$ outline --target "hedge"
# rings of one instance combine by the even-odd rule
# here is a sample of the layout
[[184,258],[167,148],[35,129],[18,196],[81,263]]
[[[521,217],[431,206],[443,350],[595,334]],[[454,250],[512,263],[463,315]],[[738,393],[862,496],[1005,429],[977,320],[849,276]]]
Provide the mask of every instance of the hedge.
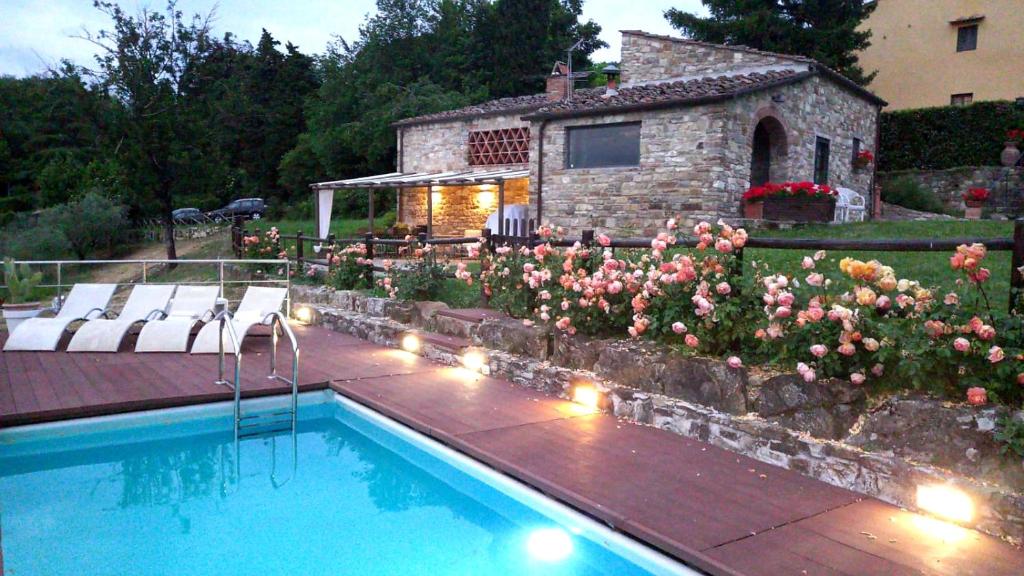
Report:
[[1024,108],[1007,101],[988,101],[965,106],[951,106],[897,111],[883,113],[881,119],[881,149],[878,155],[878,170],[885,171],[920,169],[946,169],[964,166],[999,165],[999,157],[1006,140],[1006,132],[1012,128],[1024,128]]

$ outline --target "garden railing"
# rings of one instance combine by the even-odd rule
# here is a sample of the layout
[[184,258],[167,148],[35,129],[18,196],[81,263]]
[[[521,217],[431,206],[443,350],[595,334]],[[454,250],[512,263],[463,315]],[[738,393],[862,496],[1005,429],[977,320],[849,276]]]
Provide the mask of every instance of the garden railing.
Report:
[[[1014,221],[1013,235],[1008,238],[979,238],[973,237],[933,239],[881,239],[869,240],[849,239],[759,238],[753,235],[747,240],[745,248],[812,251],[819,250],[872,251],[877,252],[943,252],[952,251],[962,244],[982,243],[991,251],[1011,251],[1011,259],[1009,305],[1011,312],[1019,308],[1024,292],[1024,273],[1020,272],[1024,264],[1024,218]],[[421,233],[414,239],[379,238],[367,233],[363,238],[338,239],[331,235],[324,239],[317,239],[299,232],[293,235],[280,235],[282,242],[290,241],[295,243],[294,259],[301,265],[305,262],[326,264],[333,246],[361,243],[366,246],[368,259],[397,256],[399,247],[408,247],[414,244],[440,246],[465,245],[479,243],[481,264],[494,248],[505,245],[530,247],[545,243],[558,247],[568,247],[578,243],[587,247],[596,245],[594,230],[584,230],[579,238],[541,239],[535,230],[527,236],[492,234],[489,229],[484,229],[481,238],[430,238]],[[605,247],[613,249],[643,249],[651,247],[651,239],[633,238],[613,238]],[[318,244],[327,248],[321,258],[307,259],[305,247],[308,243]],[[236,253],[241,255],[241,237],[249,233],[238,229],[233,232],[233,238],[237,238]],[[683,238],[675,245],[686,247],[697,246],[696,238]],[[374,265],[374,271],[383,271],[382,267]],[[735,254],[742,260],[743,249]]]

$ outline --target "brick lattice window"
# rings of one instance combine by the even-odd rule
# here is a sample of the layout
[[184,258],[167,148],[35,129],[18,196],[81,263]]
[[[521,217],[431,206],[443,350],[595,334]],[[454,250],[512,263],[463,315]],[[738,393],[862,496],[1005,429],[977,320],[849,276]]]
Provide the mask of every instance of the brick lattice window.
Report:
[[529,160],[529,147],[530,131],[528,127],[478,131],[470,131],[469,136],[469,165],[476,166],[519,164],[526,164]]

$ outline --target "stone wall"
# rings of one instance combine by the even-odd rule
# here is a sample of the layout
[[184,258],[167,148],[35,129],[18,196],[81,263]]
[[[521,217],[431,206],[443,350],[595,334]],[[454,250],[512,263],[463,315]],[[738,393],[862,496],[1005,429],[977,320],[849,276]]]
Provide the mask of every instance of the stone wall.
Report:
[[[620,235],[653,236],[668,218],[681,214],[694,221],[738,213],[738,204],[724,190],[724,179],[734,168],[725,163],[722,135],[726,128],[726,107],[721,104],[709,106],[550,121],[544,129],[543,221],[565,227],[574,235],[583,229],[594,229]],[[567,127],[641,120],[640,165],[636,167],[570,169],[566,167],[565,154],[566,131]],[[531,163],[531,204],[536,207],[538,166]],[[538,157],[538,126],[534,126],[530,157]]]
[[879,173],[878,180],[884,192],[887,186],[901,177],[910,178],[927,190],[932,191],[945,206],[955,213],[962,213],[965,207],[961,196],[969,189],[979,187],[990,189],[992,196],[986,207],[992,211],[1010,216],[1015,215],[1024,215],[1024,167],[981,166],[979,167],[965,167],[942,170],[914,170]]
[[522,113],[454,120],[402,127],[399,141],[400,169],[404,172],[437,172],[453,170],[469,170],[468,141],[470,131],[502,129],[527,126],[527,122],[521,120]]
[[[686,223],[740,216],[742,195],[749,186],[753,132],[760,118],[773,115],[785,128],[786,152],[773,173],[794,181],[813,179],[816,136],[830,140],[829,185],[848,187],[868,197],[872,170],[853,168],[853,138],[860,138],[864,149],[873,149],[877,122],[876,107],[829,80],[813,77],[802,82],[716,104],[694,107],[550,121],[544,129],[543,221],[565,226],[572,234],[590,228],[618,235],[649,236],[655,234],[667,218],[682,214]],[[640,166],[569,170],[564,162],[567,127],[641,120]],[[531,164],[531,203],[536,206],[538,167]],[[534,126],[531,157],[539,157],[539,126]],[[781,102],[773,102],[773,96],[781,96]]]
[[[498,193],[496,184],[476,186],[442,187],[434,188],[433,219],[434,234],[438,236],[463,236],[466,230],[478,230],[482,229],[488,217],[498,211]],[[414,226],[427,224],[427,211],[426,188],[407,188],[400,191],[400,199],[398,221]],[[529,200],[527,179],[523,178],[505,182],[505,206],[516,204],[528,204]]]
[[823,137],[830,141],[829,174],[828,185],[849,188],[867,197],[871,189],[872,169],[856,169],[853,165],[853,138],[861,139],[863,149],[874,150],[877,127],[877,107],[831,81],[818,76],[802,82],[739,98],[731,102],[728,110],[730,127],[724,147],[730,169],[724,183],[727,198],[738,211],[740,198],[749,186],[753,133],[761,117],[772,117],[780,121],[785,130],[787,151],[783,161],[782,179],[792,181],[813,181],[816,138]]
[[624,31],[622,35],[621,62],[621,78],[623,83],[636,83],[695,75],[704,75],[714,73],[724,73],[761,66],[790,66],[797,62],[793,59],[734,47],[727,47],[676,38]]

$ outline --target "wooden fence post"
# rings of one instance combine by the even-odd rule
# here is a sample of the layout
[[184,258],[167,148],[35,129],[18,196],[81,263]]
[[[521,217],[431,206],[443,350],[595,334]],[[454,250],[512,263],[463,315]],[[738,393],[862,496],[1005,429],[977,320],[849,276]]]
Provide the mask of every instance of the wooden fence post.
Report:
[[328,268],[330,265],[333,255],[335,239],[335,234],[329,234],[326,238],[326,243],[327,249],[325,255],[327,262]]
[[298,231],[296,234],[296,259],[300,266],[304,258],[304,239],[302,231]]
[[1015,312],[1024,312],[1020,307],[1024,298],[1024,218],[1017,218],[1014,223],[1013,246],[1011,260],[1011,271],[1009,297],[1009,310],[1011,314]]
[[[581,239],[581,244],[583,248],[589,252],[593,249],[595,235],[595,231],[591,229],[582,230]],[[594,260],[591,258],[587,258],[587,272],[592,274],[593,270],[590,264]]]
[[483,279],[485,273],[488,269],[487,258],[491,253],[492,249],[492,230],[485,227],[482,231],[481,243],[479,251],[480,279],[481,302],[482,306],[486,307],[489,300]]
[[373,234],[369,232],[366,233],[364,238],[366,249],[366,255],[365,257],[368,262],[366,269],[366,278],[371,287],[374,285],[374,261]]

